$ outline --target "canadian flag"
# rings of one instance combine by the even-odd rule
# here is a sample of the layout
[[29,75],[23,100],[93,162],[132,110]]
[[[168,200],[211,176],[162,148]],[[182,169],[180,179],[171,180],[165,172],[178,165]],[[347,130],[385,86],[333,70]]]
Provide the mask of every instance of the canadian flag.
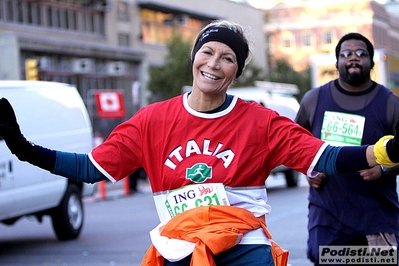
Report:
[[101,118],[124,118],[126,114],[125,111],[123,98],[123,94],[121,92],[115,91],[99,91],[101,92],[96,92],[95,95],[97,105],[98,115]]

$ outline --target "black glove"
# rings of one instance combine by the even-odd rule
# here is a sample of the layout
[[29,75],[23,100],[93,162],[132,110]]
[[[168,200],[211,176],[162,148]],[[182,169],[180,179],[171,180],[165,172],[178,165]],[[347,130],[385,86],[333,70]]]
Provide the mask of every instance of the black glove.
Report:
[[26,139],[22,134],[18,125],[14,111],[8,100],[4,98],[0,98],[0,135],[5,141],[7,145],[11,152],[17,156],[21,161],[26,161],[33,154],[29,154],[34,152],[33,145],[29,142]]
[[394,138],[388,141],[386,145],[386,151],[390,160],[394,163],[398,163],[399,161],[399,120],[398,120],[395,126],[395,134]]
[[54,169],[56,152],[55,151],[47,149],[29,142],[23,135],[17,122],[15,114],[13,109],[11,105],[7,99],[1,97],[0,102],[0,136],[5,140],[6,144],[12,153],[17,156],[18,159],[22,161],[26,161],[34,165],[38,166],[51,172]]

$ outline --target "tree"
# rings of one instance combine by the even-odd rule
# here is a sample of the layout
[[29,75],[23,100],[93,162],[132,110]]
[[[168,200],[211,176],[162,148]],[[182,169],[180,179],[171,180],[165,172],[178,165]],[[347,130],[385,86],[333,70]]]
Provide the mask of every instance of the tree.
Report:
[[296,72],[292,67],[287,60],[281,59],[277,59],[274,63],[267,76],[266,80],[274,82],[279,82],[283,83],[296,84],[300,91],[298,95],[295,95],[299,102],[303,96],[307,91],[311,89],[310,66],[307,67],[307,69],[301,72]]
[[258,80],[265,80],[266,76],[262,70],[262,69],[252,64],[248,64],[244,69],[244,70],[240,77],[236,80],[234,82],[231,87],[243,87],[254,86],[254,82]]
[[149,71],[150,75],[150,80],[147,88],[152,92],[153,96],[151,101],[158,101],[168,99],[182,93],[182,88],[183,86],[192,84],[192,73],[191,54],[190,56],[191,48],[190,43],[184,41],[182,37],[176,33],[168,43],[168,54],[165,59],[165,64],[161,67],[150,67]]

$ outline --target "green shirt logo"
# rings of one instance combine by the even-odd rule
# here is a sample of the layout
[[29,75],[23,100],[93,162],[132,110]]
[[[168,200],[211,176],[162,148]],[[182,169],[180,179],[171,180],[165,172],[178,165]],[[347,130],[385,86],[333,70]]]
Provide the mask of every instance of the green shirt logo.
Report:
[[196,183],[202,183],[207,179],[212,178],[212,167],[210,167],[207,165],[203,163],[197,163],[190,168],[186,169],[186,179],[188,179]]

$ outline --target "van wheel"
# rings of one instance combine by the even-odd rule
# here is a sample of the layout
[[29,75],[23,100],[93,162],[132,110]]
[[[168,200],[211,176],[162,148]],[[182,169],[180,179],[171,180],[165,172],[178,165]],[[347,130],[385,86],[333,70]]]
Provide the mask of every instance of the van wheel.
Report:
[[284,171],[284,173],[286,181],[287,187],[296,187],[298,186],[299,176],[298,172],[295,171],[291,169]]
[[78,237],[81,231],[83,225],[84,217],[84,213],[83,206],[81,198],[81,193],[78,187],[73,184],[69,184],[65,194],[59,206],[55,208],[51,215],[52,221],[52,225],[55,233],[58,239],[62,241],[74,239]]

